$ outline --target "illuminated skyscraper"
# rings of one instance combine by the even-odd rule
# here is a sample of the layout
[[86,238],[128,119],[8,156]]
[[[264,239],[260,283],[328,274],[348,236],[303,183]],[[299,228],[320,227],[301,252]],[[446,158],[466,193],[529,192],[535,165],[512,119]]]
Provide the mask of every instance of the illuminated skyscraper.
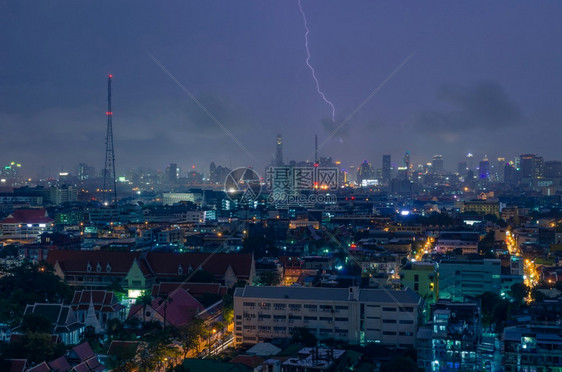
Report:
[[472,153],[468,153],[466,157],[467,169],[469,171],[474,171],[474,157]]
[[479,174],[479,179],[484,180],[489,180],[490,178],[490,164],[488,160],[487,156],[486,154],[484,158],[479,164],[479,169],[478,176]]
[[282,138],[281,134],[278,134],[276,138],[276,151],[275,162],[275,166],[283,166],[283,159],[282,142]]

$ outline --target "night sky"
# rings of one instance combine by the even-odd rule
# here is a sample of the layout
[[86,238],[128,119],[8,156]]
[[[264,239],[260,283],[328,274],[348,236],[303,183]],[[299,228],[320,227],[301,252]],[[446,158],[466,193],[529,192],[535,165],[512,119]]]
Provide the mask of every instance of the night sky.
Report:
[[[397,164],[408,149],[414,164],[429,162],[434,154],[443,153],[445,168],[452,169],[470,151],[478,161],[485,155],[511,158],[522,153],[540,153],[547,160],[562,159],[559,145],[562,131],[562,76],[560,69],[562,58],[562,2],[549,1],[472,1],[458,2],[301,0],[308,20],[310,53],[322,90],[336,108],[336,125],[331,120],[331,109],[318,94],[310,71],[306,65],[305,30],[297,1],[225,0],[147,2],[143,1],[0,1],[0,122],[2,130],[0,164],[18,160],[30,175],[42,169],[51,174],[64,170],[73,171],[76,164],[83,161],[101,170],[104,160],[107,73],[113,73],[113,115],[117,174],[124,174],[127,168],[141,166],[163,169],[173,161],[183,168],[194,166],[207,174],[210,161],[231,167],[252,165],[261,170],[273,158],[276,133],[283,134],[285,160],[312,160],[315,133],[324,145],[320,151],[349,166],[367,160],[380,168],[382,154],[391,154]],[[180,82],[236,139],[236,142],[196,104],[176,82]],[[333,137],[328,137],[386,78],[386,82]],[[152,55],[175,77],[175,81],[153,60]],[[389,75],[408,60],[389,80]]]

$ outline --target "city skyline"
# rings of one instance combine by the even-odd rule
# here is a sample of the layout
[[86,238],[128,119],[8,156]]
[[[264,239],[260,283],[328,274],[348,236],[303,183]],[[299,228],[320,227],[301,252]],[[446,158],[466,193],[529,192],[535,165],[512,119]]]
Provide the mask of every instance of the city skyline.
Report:
[[[409,149],[414,164],[440,153],[445,157],[445,168],[454,169],[465,153],[511,158],[522,153],[540,153],[546,159],[558,159],[556,130],[562,116],[556,106],[562,85],[555,69],[562,52],[552,44],[562,32],[557,24],[562,5],[554,3],[536,5],[519,2],[486,4],[487,13],[472,4],[445,4],[441,6],[330,2],[302,1],[309,28],[308,47],[320,84],[336,108],[336,123],[331,120],[331,110],[318,94],[306,62],[305,30],[297,2],[178,3],[156,9],[143,3],[136,5],[100,3],[79,6],[65,1],[56,5],[21,2],[3,4],[0,19],[10,30],[0,41],[7,53],[2,57],[0,115],[6,132],[4,139],[5,162],[16,160],[37,173],[43,166],[66,171],[77,160],[102,168],[105,124],[105,76],[114,73],[114,118],[116,165],[118,172],[140,164],[159,169],[171,162],[206,169],[211,160],[220,165],[265,167],[275,156],[273,144],[276,133],[283,133],[286,159],[314,160],[314,134],[320,136],[320,154],[355,166],[365,159],[373,162],[385,153],[396,158]],[[224,127],[219,126],[151,59],[153,55]],[[352,112],[357,111],[333,136],[329,136]],[[373,91],[377,92],[358,110],[360,105]]]

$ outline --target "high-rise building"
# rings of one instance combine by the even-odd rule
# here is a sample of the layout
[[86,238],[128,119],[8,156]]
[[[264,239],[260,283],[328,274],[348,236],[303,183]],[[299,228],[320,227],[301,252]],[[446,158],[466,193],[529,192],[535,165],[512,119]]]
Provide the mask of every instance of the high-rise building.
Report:
[[390,182],[391,178],[391,155],[383,155],[382,160],[382,179],[383,183],[387,184]]
[[168,183],[170,184],[174,184],[177,182],[179,174],[179,168],[178,168],[176,163],[171,163],[168,167],[167,171],[167,175]]
[[466,157],[467,167],[468,170],[470,171],[470,170],[474,171],[474,157],[472,153],[468,153]]
[[278,134],[276,138],[276,151],[275,162],[275,166],[284,166],[283,159],[282,142],[282,138],[281,134]]
[[361,185],[364,180],[371,180],[375,178],[375,173],[371,165],[365,160],[360,166],[358,169],[357,174],[357,183]]
[[544,176],[547,178],[558,178],[562,177],[562,161],[546,161],[544,164]]
[[432,173],[437,174],[443,174],[444,169],[443,164],[443,156],[441,155],[434,155],[432,161]]
[[498,182],[504,182],[505,178],[504,177],[504,168],[506,164],[506,159],[503,157],[499,157],[498,156],[496,165],[494,170],[495,174],[495,177]]
[[479,170],[478,175],[480,180],[489,180],[490,178],[490,164],[486,154],[483,160],[479,162]]
[[89,166],[85,163],[80,163],[78,167],[78,177],[80,181],[84,181],[89,179],[95,176],[95,171],[94,167]]
[[408,180],[410,176],[410,155],[409,151],[407,151],[404,156],[403,163],[405,170],[405,175]]
[[467,173],[468,168],[467,167],[467,162],[459,162],[458,165],[458,174],[462,176],[466,175]]
[[533,181],[543,177],[544,160],[541,156],[537,156],[534,154],[523,154],[519,157],[520,161],[520,165],[519,176],[522,185],[533,186]]

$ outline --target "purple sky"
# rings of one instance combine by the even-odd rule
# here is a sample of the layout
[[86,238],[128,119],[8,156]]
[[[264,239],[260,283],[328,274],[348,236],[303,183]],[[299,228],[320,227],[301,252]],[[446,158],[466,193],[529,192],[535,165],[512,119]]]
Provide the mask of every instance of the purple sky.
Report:
[[[349,166],[366,160],[380,168],[382,154],[391,154],[396,164],[409,149],[413,164],[429,162],[433,154],[444,154],[445,168],[452,169],[470,151],[476,158],[504,156],[508,158],[527,152],[542,154],[546,160],[560,159],[562,77],[558,70],[562,60],[562,2],[478,1],[457,2],[301,0],[308,20],[311,63],[315,68],[322,89],[336,109],[336,119],[341,122],[410,55],[416,53],[331,139],[331,109],[319,96],[305,61],[304,24],[296,1],[239,0],[171,1],[160,3],[140,1],[0,1],[0,123],[2,127],[0,165],[16,159],[31,173],[44,167],[53,173],[73,169],[81,161],[101,169],[104,161],[106,74],[113,73],[113,106],[117,172],[122,175],[129,167],[146,166],[161,169],[173,161],[183,168],[193,165],[207,173],[210,160],[229,167],[252,165],[261,170],[273,158],[276,133],[283,134],[285,160],[313,159],[314,134],[326,145],[319,151]],[[200,109],[180,87],[148,56],[152,53],[221,123],[251,155],[244,150]]]

